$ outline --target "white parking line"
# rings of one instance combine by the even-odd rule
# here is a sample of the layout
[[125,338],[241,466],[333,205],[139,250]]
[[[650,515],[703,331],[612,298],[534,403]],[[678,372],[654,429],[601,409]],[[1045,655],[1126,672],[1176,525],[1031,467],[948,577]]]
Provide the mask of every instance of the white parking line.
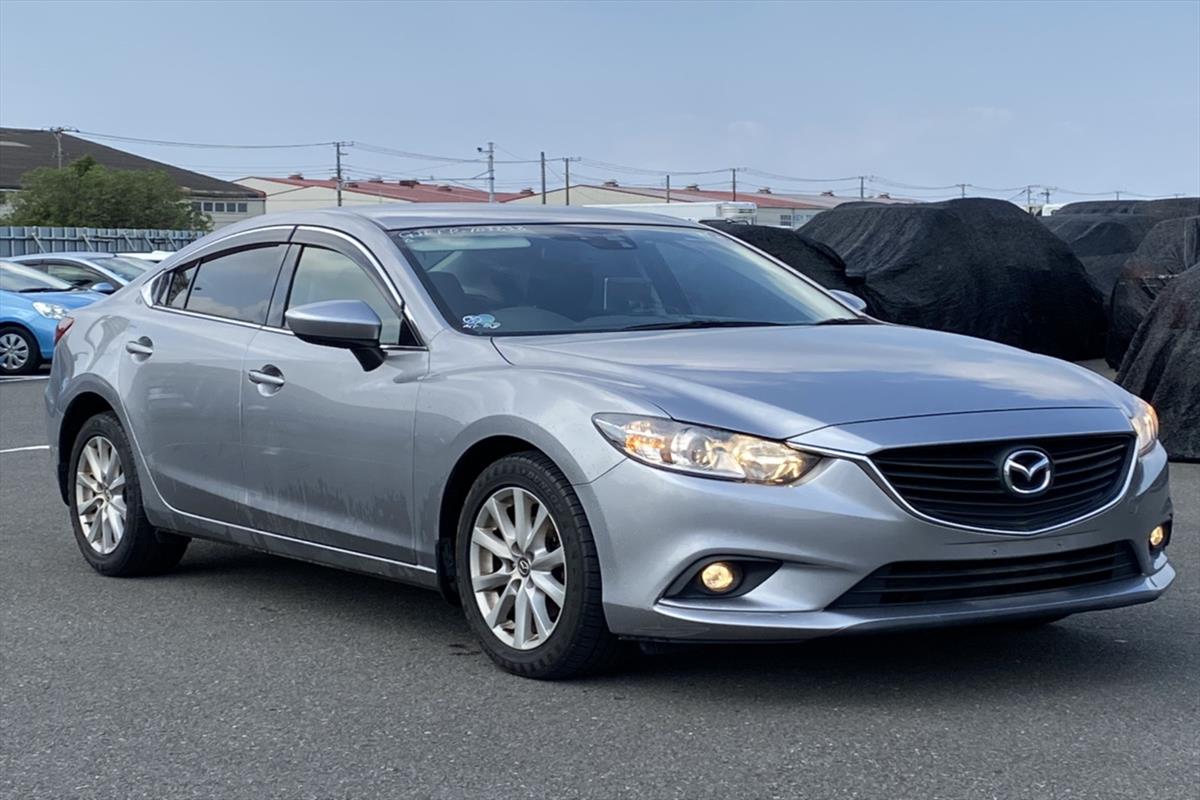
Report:
[[0,454],[30,451],[45,450],[49,450],[49,445],[35,445],[33,446],[28,446],[12,448],[0,450]]
[[13,377],[0,377],[0,384],[23,382],[48,380],[48,376],[41,376]]

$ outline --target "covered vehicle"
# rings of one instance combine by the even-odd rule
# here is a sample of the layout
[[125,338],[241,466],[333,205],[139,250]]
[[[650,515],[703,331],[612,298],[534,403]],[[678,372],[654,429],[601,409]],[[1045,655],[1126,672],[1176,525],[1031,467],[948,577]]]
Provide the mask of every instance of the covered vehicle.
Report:
[[1102,353],[1105,322],[1101,299],[1089,283],[1084,268],[1065,243],[1012,203],[986,199],[964,199],[937,203],[902,205],[847,203],[817,216],[800,230],[802,234],[832,247],[845,261],[847,275],[876,317],[887,321],[979,337],[1074,361]]
[[1110,365],[1117,369],[1122,363],[1129,344],[1158,295],[1173,278],[1200,263],[1200,216],[1164,220],[1155,226],[1124,264],[1120,275],[1113,289],[1110,305],[1110,315],[1105,354]]
[[855,293],[856,282],[852,282],[847,275],[846,264],[831,247],[808,237],[796,231],[770,226],[751,225],[711,221],[706,224],[733,236],[782,261],[818,283],[824,288]]
[[1173,460],[1200,461],[1200,264],[1170,281],[1156,298],[1132,339],[1117,377],[1121,386],[1156,406],[1161,423],[1161,442]]
[[69,284],[28,267],[0,261],[0,375],[7,376],[28,374],[34,372],[42,362],[52,359],[55,342],[55,330],[58,323],[72,309],[84,306],[103,298],[102,294],[77,289]]
[[1200,214],[1200,198],[1174,198],[1154,201],[1093,201],[1067,204],[1042,220],[1046,227],[1066,242],[1085,267],[1089,281],[1108,308],[1113,290],[1126,261],[1137,249],[1154,226],[1165,220]]

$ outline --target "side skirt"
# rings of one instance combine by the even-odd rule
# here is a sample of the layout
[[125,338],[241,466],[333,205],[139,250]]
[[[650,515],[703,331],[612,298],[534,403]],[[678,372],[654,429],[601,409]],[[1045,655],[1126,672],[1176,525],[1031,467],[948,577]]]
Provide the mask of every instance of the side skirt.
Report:
[[172,514],[174,524],[170,527],[174,532],[191,537],[225,543],[229,543],[270,554],[379,577],[421,587],[438,590],[438,579],[436,571],[430,568],[365,554],[281,535],[225,523],[177,511]]

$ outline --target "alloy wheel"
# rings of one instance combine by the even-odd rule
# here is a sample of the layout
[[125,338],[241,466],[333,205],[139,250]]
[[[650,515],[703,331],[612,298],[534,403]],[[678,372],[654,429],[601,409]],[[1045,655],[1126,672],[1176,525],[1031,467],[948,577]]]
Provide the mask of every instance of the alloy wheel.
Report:
[[17,333],[10,332],[0,335],[0,369],[5,371],[14,372],[22,368],[29,361],[29,345],[25,338]]
[[518,650],[530,650],[543,644],[553,632],[563,612],[566,596],[565,554],[557,526],[547,506],[533,493],[518,487],[504,487],[493,493],[483,504],[474,521],[470,549],[470,578],[475,599],[486,625],[501,642]]
[[84,538],[93,551],[101,555],[108,555],[115,550],[124,536],[126,523],[126,504],[125,495],[126,477],[119,453],[111,440],[101,435],[95,435],[86,442],[79,456],[76,473],[75,508]]

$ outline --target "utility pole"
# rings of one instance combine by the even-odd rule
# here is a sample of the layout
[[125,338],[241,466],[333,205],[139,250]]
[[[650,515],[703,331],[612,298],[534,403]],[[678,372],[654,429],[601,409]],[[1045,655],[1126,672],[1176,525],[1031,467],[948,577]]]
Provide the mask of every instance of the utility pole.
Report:
[[1053,191],[1051,187],[1044,187],[1042,193],[1045,199],[1044,201],[1046,205],[1049,205],[1050,201],[1051,192]]
[[540,155],[541,185],[541,202],[544,206],[547,202],[546,187],[546,163],[545,152],[541,150]]
[[580,160],[580,157],[563,157],[562,159],[564,166],[565,198],[565,204],[569,206],[570,204],[570,177],[569,166],[571,162]]
[[1032,207],[1031,197],[1032,191],[1032,186],[1027,186],[1025,190],[1026,198],[1026,207],[1027,213]]
[[1118,189],[1115,193],[1115,199],[1119,201],[1120,199],[1120,192]]
[[342,191],[343,187],[343,181],[342,156],[347,154],[342,151],[343,146],[347,145],[352,143],[339,141],[333,143],[335,148],[336,176],[336,184],[337,206],[340,207],[343,205]]
[[966,195],[966,190],[967,184],[963,183],[957,184],[960,188],[960,197],[965,199]]
[[76,131],[77,129],[58,126],[50,128],[49,131],[54,135],[56,143],[56,158],[57,168],[61,170],[63,163],[62,134],[67,131]]
[[865,180],[866,176],[859,176],[860,187],[860,191],[859,193],[860,197],[860,201],[865,199]]
[[494,160],[494,143],[489,141],[486,150],[477,146],[477,151],[487,155],[488,194],[488,203],[495,203],[495,183]]
[[737,201],[737,177],[736,177],[738,169],[736,168],[731,168],[732,184],[732,201],[735,202]]
[[670,176],[669,173],[666,177],[666,203],[670,204],[671,200],[671,183]]

